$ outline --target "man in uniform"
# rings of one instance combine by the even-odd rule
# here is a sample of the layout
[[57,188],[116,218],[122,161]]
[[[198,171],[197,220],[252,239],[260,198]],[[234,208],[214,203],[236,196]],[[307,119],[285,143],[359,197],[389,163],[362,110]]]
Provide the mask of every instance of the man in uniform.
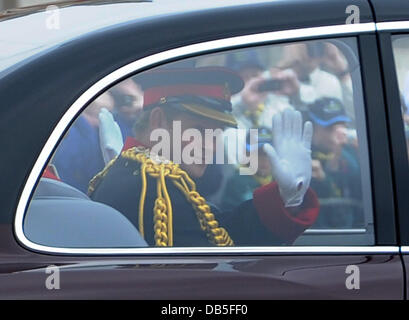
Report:
[[[171,159],[166,159],[150,152],[157,142],[152,140],[151,134],[157,129],[163,129],[173,133],[173,121],[181,121],[182,131],[193,128],[203,132],[207,129],[224,128],[237,125],[231,111],[230,96],[243,89],[243,82],[238,75],[225,68],[202,67],[189,69],[160,68],[139,75],[138,80],[144,92],[143,111],[135,125],[135,138],[127,140],[121,154],[90,182],[89,193],[93,200],[105,203],[119,210],[135,225],[148,243],[153,246],[220,246],[283,245],[290,244],[307,228],[313,224],[318,215],[319,205],[315,194],[309,187],[311,176],[311,161],[310,150],[312,127],[310,122],[306,123],[303,131],[301,115],[298,111],[288,110],[274,117],[272,131],[274,135],[272,145],[264,144],[264,149],[270,158],[275,181],[255,190],[252,199],[240,204],[233,210],[223,213],[204,199],[196,188],[194,180],[206,175],[206,164],[203,157],[191,163],[182,162],[178,164],[172,161],[175,157],[174,144],[170,141]],[[206,140],[201,146],[203,153],[216,151],[216,144],[214,140],[210,143]],[[182,149],[192,141],[182,141]]]

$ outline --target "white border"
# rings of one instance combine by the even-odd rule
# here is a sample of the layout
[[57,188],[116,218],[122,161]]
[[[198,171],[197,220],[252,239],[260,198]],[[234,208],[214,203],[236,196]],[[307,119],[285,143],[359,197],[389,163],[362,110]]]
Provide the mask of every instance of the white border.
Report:
[[212,254],[288,254],[299,253],[303,254],[314,253],[345,253],[349,254],[398,253],[400,248],[391,246],[345,246],[341,247],[333,246],[313,246],[303,247],[291,246],[269,247],[243,247],[169,248],[60,248],[41,245],[32,242],[25,237],[23,230],[23,221],[25,212],[30,200],[31,193],[45,166],[53,150],[69,124],[87,103],[113,83],[133,73],[158,63],[166,62],[172,59],[179,58],[194,54],[199,54],[222,49],[230,49],[241,46],[260,44],[284,40],[291,40],[324,36],[356,34],[354,33],[375,32],[375,23],[365,23],[361,24],[351,24],[327,26],[271,32],[234,37],[195,44],[169,50],[145,57],[120,68],[98,81],[82,94],[65,113],[49,137],[31,171],[19,200],[14,223],[14,228],[17,239],[22,245],[32,250],[45,253],[79,255],[120,255],[139,254],[146,255],[169,254],[195,255]]

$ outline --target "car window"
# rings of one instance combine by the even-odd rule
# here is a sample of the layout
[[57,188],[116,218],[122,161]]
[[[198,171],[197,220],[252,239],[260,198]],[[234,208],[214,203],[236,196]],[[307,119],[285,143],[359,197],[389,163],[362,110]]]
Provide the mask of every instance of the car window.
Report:
[[196,247],[219,246],[374,245],[369,166],[359,59],[355,37],[278,44],[225,51],[171,62],[133,75],[109,88],[88,105],[72,124],[54,152],[37,186],[24,220],[24,233],[30,241],[48,246],[65,247]]

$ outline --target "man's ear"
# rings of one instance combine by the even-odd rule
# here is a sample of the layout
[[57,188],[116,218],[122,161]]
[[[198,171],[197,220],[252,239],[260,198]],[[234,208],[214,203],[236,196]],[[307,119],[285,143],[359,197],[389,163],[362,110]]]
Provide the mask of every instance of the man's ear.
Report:
[[164,111],[160,107],[157,107],[153,108],[150,114],[149,121],[149,125],[152,131],[159,128],[162,128],[167,129],[168,127],[168,119],[167,119]]

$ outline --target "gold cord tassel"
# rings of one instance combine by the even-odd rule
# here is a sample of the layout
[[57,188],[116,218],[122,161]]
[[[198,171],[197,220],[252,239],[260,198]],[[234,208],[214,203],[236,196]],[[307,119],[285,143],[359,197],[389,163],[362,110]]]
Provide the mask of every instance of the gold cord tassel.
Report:
[[141,164],[141,171],[142,187],[140,197],[139,206],[138,225],[139,231],[142,237],[145,238],[144,229],[144,206],[146,195],[147,186],[146,169],[146,163]]
[[168,234],[168,221],[167,210],[165,202],[162,196],[161,184],[160,180],[157,180],[157,190],[158,196],[155,201],[154,210],[154,217],[153,215],[154,223],[154,237],[156,246],[168,246],[169,244],[168,239],[169,241]]

